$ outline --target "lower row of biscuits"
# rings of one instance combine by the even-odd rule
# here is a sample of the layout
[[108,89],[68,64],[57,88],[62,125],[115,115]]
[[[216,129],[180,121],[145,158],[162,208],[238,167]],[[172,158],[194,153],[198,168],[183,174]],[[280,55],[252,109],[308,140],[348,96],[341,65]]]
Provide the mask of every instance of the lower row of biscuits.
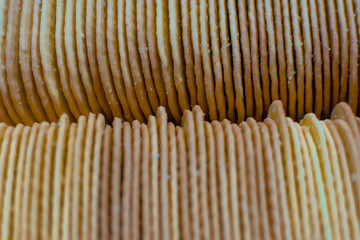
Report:
[[360,119],[354,116],[349,106],[344,103],[338,104],[333,111],[331,120],[320,121],[312,114],[307,114],[299,124],[285,116],[281,103],[277,101],[270,106],[268,116],[262,123],[251,118],[240,124],[231,124],[228,120],[208,122],[203,120],[204,116],[199,106],[185,112],[180,126],[176,126],[167,120],[166,109],[159,107],[156,116],[150,116],[147,124],[141,124],[137,121],[130,123],[115,119],[112,126],[105,124],[104,115],[81,117],[77,123],[71,123],[66,115],[62,116],[58,124],[45,122],[31,127],[20,125],[13,127],[0,123],[0,239],[215,239],[357,239],[360,235]]

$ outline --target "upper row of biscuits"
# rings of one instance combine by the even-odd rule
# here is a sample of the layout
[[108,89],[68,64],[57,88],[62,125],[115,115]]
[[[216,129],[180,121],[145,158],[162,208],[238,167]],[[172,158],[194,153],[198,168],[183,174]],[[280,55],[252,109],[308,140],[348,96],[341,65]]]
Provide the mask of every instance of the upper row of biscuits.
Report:
[[81,115],[88,116],[90,112],[104,114],[109,122],[116,116],[131,121],[136,119],[142,122],[160,106],[164,106],[173,121],[179,122],[184,111],[198,104],[204,112],[207,119],[228,119],[233,122],[240,122],[250,116],[260,120],[264,117],[271,102],[280,98],[290,118],[301,119],[305,113],[312,112],[323,118],[328,117],[332,108],[340,101],[347,101],[354,112],[359,112],[359,66],[360,1],[344,0],[319,0],[315,1],[297,0],[126,0],[2,0],[0,6],[0,121],[12,125],[18,123],[30,124],[45,121],[56,121],[65,112],[73,121]]

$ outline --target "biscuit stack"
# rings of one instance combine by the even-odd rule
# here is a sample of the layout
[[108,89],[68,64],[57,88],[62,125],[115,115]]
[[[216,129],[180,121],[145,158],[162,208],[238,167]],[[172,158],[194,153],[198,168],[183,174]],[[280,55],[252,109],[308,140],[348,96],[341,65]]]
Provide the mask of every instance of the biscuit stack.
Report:
[[240,124],[231,124],[228,120],[208,122],[204,120],[204,115],[198,106],[183,114],[181,127],[169,122],[164,108],[158,108],[156,117],[150,116],[147,124],[125,122],[115,117],[112,126],[106,125],[104,115],[91,115],[87,118],[81,116],[77,123],[71,123],[66,115],[62,116],[58,124],[45,122],[27,127],[20,124],[15,127],[0,124],[1,149],[0,158],[0,239],[200,239],[357,239],[360,235],[359,229],[360,215],[360,167],[359,156],[360,120],[353,115],[349,106],[344,103],[338,104],[333,111],[331,120],[319,121],[314,114],[309,114],[298,124],[285,116],[281,103],[277,101],[270,106],[268,117],[262,122],[256,122],[252,117]]
[[271,102],[280,98],[288,115],[293,119],[299,120],[307,113],[313,112],[320,118],[329,117],[330,110],[339,102],[347,101],[354,113],[358,111],[359,71],[360,2],[348,0],[246,0],[183,0],[179,1],[147,0],[140,1],[92,0],[25,0],[5,0],[0,2],[0,120],[10,125],[21,123],[31,126],[34,122],[55,121],[65,112],[73,123],[81,115],[89,116],[90,112],[104,114],[109,123],[116,117],[129,121],[136,120],[143,122],[161,106],[165,107],[172,121],[179,123],[183,112],[198,104],[204,110],[206,120],[228,120],[239,123],[249,117],[262,121]]

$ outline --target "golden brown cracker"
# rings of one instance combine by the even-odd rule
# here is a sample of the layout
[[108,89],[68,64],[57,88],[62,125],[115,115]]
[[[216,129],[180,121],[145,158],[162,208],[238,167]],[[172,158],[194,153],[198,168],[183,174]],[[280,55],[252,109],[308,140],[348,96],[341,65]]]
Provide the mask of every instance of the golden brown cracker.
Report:
[[265,185],[264,163],[263,156],[261,140],[260,130],[256,122],[253,118],[248,118],[246,122],[250,128],[252,133],[252,140],[254,144],[253,146],[255,159],[255,167],[257,187],[257,193],[258,203],[260,222],[260,235],[265,239],[270,238],[269,216],[267,208],[267,201]]
[[40,125],[36,122],[31,128],[29,139],[26,149],[24,169],[23,188],[22,192],[23,196],[22,198],[27,200],[21,202],[21,207],[22,211],[20,217],[20,222],[18,223],[20,226],[21,234],[25,236],[30,234],[29,219],[29,215],[31,200],[30,202],[31,196],[31,187],[32,189],[31,180],[33,174],[32,171],[33,158],[36,141],[36,139]]
[[[200,27],[200,53],[202,57],[202,67],[204,72],[203,79],[205,90],[205,94],[209,110],[209,116],[210,120],[214,120],[218,118],[216,101],[215,97],[214,88],[214,79],[212,67],[210,49],[211,49],[210,34],[209,18],[210,16],[208,12],[208,5],[207,1],[200,1],[199,7],[200,7],[199,11]],[[226,109],[222,109],[223,112]]]
[[150,211],[151,213],[150,192],[150,169],[149,165],[150,155],[149,157],[150,149],[149,134],[149,130],[146,124],[141,124],[141,159],[140,182],[141,188],[140,195],[141,203],[140,209],[141,219],[140,219],[142,228],[141,226],[142,237],[146,238],[150,238],[151,224],[151,216]]
[[195,129],[194,121],[192,112],[187,109],[184,113],[182,120],[182,125],[184,130],[187,158],[189,162],[188,171],[189,176],[188,177],[190,186],[189,189],[190,218],[192,227],[191,232],[193,238],[198,238],[200,235],[199,229],[200,229],[199,211],[198,192],[197,180],[198,176],[197,159],[196,154],[197,150],[196,146]]
[[247,186],[246,186],[248,194],[245,196],[247,199],[247,205],[249,217],[250,225],[250,235],[256,238],[260,237],[261,234],[259,230],[261,222],[260,217],[258,206],[258,201],[256,186],[256,173],[255,156],[251,130],[246,122],[242,122],[239,126],[241,130],[243,137],[245,145],[244,149],[245,155],[245,159],[247,159],[245,166],[246,172],[246,180]]
[[257,122],[260,131],[261,139],[261,143],[264,161],[264,168],[265,184],[267,195],[268,195],[267,200],[267,205],[269,209],[269,225],[271,237],[275,239],[281,239],[281,229],[279,209],[279,203],[277,198],[279,189],[277,189],[276,173],[271,143],[271,137],[269,129],[267,125],[262,122]]
[[64,238],[70,238],[72,233],[71,225],[72,221],[71,219],[72,207],[71,205],[72,201],[72,191],[74,168],[74,157],[75,147],[76,135],[78,124],[72,123],[69,130],[68,137],[66,145],[67,151],[65,156],[66,158],[65,176],[64,191],[64,201],[63,205],[62,216],[61,233]]
[[31,68],[31,31],[33,16],[33,5],[34,1],[30,0],[28,1],[23,1],[21,5],[22,10],[21,11],[19,42],[18,49],[19,47],[19,62],[21,70],[23,82],[26,94],[27,99],[32,112],[37,121],[40,122],[48,120],[47,115],[42,105],[40,97],[35,84],[33,74]]
[[[204,78],[201,51],[201,37],[199,27],[200,29],[200,13],[198,0],[193,0],[189,1],[185,0],[181,0],[182,21],[184,45],[186,66],[187,69],[191,67],[194,68],[197,96],[197,100],[199,104],[203,110],[206,114],[206,118],[208,118],[208,107],[207,103],[205,87],[204,82]],[[190,13],[190,21],[188,15],[186,15]],[[194,59],[193,62],[191,61],[193,56]],[[186,54],[189,53],[189,56]]]
[[[200,104],[200,102],[197,98],[197,92],[195,68],[195,63],[192,43],[191,32],[191,18],[190,1],[180,0],[182,1],[176,1],[178,5],[176,6],[180,7],[180,12],[178,12],[178,21],[180,24],[180,29],[178,30],[181,35],[183,54],[184,61],[185,73],[189,94],[190,100],[190,106],[193,107],[197,104]],[[198,23],[198,19],[197,20]]]
[[243,136],[240,129],[238,125],[232,123],[232,129],[234,136],[235,141],[236,157],[236,166],[237,178],[236,183],[238,187],[238,198],[239,212],[238,212],[240,219],[239,218],[240,224],[240,231],[242,239],[250,239],[250,234],[251,236],[250,230],[251,230],[250,226],[249,211],[247,199],[247,192],[248,194],[247,188],[246,163],[245,152],[245,148]]
[[[289,116],[293,119],[295,119],[296,114],[301,115],[297,117],[300,118],[302,117],[304,106],[304,81],[305,83],[304,74],[304,64],[303,45],[303,41],[300,23],[300,14],[301,10],[299,8],[297,0],[291,0],[290,3],[290,11],[292,24],[293,38],[294,49],[295,55],[294,59],[296,67],[296,76],[292,76],[296,82],[296,86],[289,89]],[[291,95],[296,93],[296,99],[294,100],[292,96]],[[296,108],[300,108],[302,110],[297,110]]]
[[15,193],[15,179],[19,173],[17,170],[19,162],[19,154],[21,141],[23,136],[22,136],[24,129],[24,125],[18,124],[15,128],[12,134],[11,141],[9,148],[8,163],[6,167],[6,172],[1,176],[4,180],[6,179],[5,185],[2,189],[2,205],[3,209],[1,219],[2,224],[1,227],[1,239],[11,239],[14,237],[14,233],[12,230],[14,227],[14,211],[11,210],[14,209]]
[[106,99],[107,99],[114,117],[124,118],[124,114],[119,101],[117,97],[116,91],[111,73],[107,51],[106,28],[106,9],[104,5],[106,2],[98,0],[96,2],[96,53],[101,81],[105,92]]
[[[258,50],[259,52],[258,40],[257,17],[256,9],[254,0],[247,1],[247,12],[248,16],[250,44],[251,56],[252,78],[252,82],[254,91],[255,111],[255,119],[261,120],[263,112],[263,96],[261,86],[259,61]],[[247,117],[252,117],[251,115]]]
[[323,116],[329,116],[331,103],[331,86],[332,88],[331,79],[331,62],[330,58],[331,52],[330,54],[331,49],[330,42],[328,35],[328,28],[326,10],[325,1],[321,0],[323,1],[318,1],[318,14],[320,30],[320,34],[322,50],[323,73]]
[[[240,35],[239,30],[239,22],[236,7],[236,0],[230,0],[227,5],[229,18],[230,33],[231,49],[232,50],[231,54],[231,58],[233,65],[233,77],[235,93],[235,105],[237,113],[237,122],[242,122],[245,118],[244,92],[243,78],[242,75],[242,65],[240,48],[239,35]],[[202,110],[206,111],[205,109]]]
[[[229,189],[228,193],[229,207],[230,232],[231,239],[240,239],[241,233],[240,225],[240,221],[238,201],[237,171],[236,164],[235,137],[232,131],[231,123],[227,120],[223,120],[222,125],[224,134],[224,138],[225,154],[226,158],[225,162],[227,177],[228,184],[227,189]],[[202,140],[205,142],[205,139]]]
[[25,166],[26,162],[25,161],[28,143],[29,143],[29,139],[31,131],[32,128],[27,126],[28,127],[25,127],[22,134],[22,138],[20,144],[18,159],[16,179],[15,181],[15,185],[14,190],[15,188],[14,197],[14,207],[13,230],[14,234],[13,237],[14,239],[18,239],[23,236],[22,233],[21,228],[22,204],[23,198],[22,200],[23,193],[25,173]]
[[13,103],[11,99],[9,87],[7,84],[8,81],[6,75],[6,56],[5,58],[6,52],[6,41],[8,21],[8,13],[10,2],[9,0],[5,0],[0,3],[0,17],[1,21],[0,30],[1,35],[0,42],[0,67],[1,65],[0,75],[1,79],[0,80],[0,89],[2,97],[2,101],[5,106],[10,118],[15,122],[13,123],[20,123],[21,121],[20,117],[19,116],[14,107]]
[[171,56],[173,64],[173,70],[175,85],[178,92],[178,96],[181,107],[183,111],[185,109],[183,108],[190,109],[191,105],[191,100],[189,96],[189,92],[188,87],[186,82],[184,60],[182,42],[181,37],[182,39],[180,16],[180,0],[172,0],[168,2],[168,7],[169,17],[168,21],[169,25],[169,37],[171,49]]
[[71,220],[70,231],[72,238],[80,238],[83,234],[82,230],[83,222],[89,220],[83,218],[82,209],[86,200],[83,195],[84,188],[87,183],[83,182],[83,176],[86,174],[84,170],[84,148],[86,136],[87,120],[83,115],[78,119],[78,123],[76,131],[76,137],[74,145],[75,147],[73,155],[74,162],[73,165],[72,191],[71,198],[71,209],[70,216]]
[[[309,12],[308,1],[302,0],[300,4],[301,20],[302,18],[301,25],[303,36],[304,54],[305,76],[305,86],[304,101],[304,105],[303,109],[298,108],[298,114],[297,119],[301,119],[304,115],[304,111],[307,112],[313,112],[313,103],[314,99],[313,92],[314,91],[313,86],[313,65],[312,61],[313,57],[312,46],[312,41]],[[297,100],[300,101],[302,100]]]
[[[358,227],[356,213],[355,201],[352,188],[351,178],[349,175],[349,166],[347,162],[345,149],[343,143],[336,127],[333,121],[327,120],[324,122],[329,130],[335,145],[338,161],[333,163],[335,166],[338,165],[338,167],[334,169],[340,170],[340,173],[336,173],[335,176],[340,175],[341,180],[336,183],[339,187],[340,192],[342,186],[342,193],[344,194],[339,195],[340,200],[342,197],[346,203],[345,206],[345,210],[342,214],[348,215],[348,219],[351,219],[350,234],[354,236],[358,235]],[[341,229],[343,236],[346,236],[346,228]]]
[[53,189],[54,182],[53,178],[54,174],[54,162],[56,147],[56,142],[58,131],[58,126],[56,123],[52,123],[50,126],[48,131],[46,135],[46,142],[44,155],[43,176],[43,180],[41,184],[42,191],[41,204],[42,209],[41,214],[41,227],[40,236],[45,239],[50,238],[51,234],[52,218],[53,201],[54,187]]
[[320,121],[316,118],[314,114],[307,114],[301,122],[300,125],[308,126],[311,135],[314,142],[318,157],[319,163],[319,169],[317,169],[316,162],[314,162],[316,173],[317,174],[322,177],[324,186],[324,192],[326,200],[326,204],[329,209],[328,209],[330,228],[331,226],[331,235],[335,238],[339,239],[338,217],[336,216],[337,208],[335,200],[335,195],[333,183],[333,177],[331,171],[329,160],[329,155],[328,150],[326,147],[326,141],[323,129],[321,127]]
[[44,78],[43,79],[48,90],[56,112],[59,117],[64,113],[71,115],[71,113],[67,102],[61,90],[58,71],[56,64],[55,34],[56,9],[56,5],[54,1],[42,1],[42,7],[40,23],[39,42],[40,54],[41,58],[41,62],[43,69]]
[[179,186],[178,179],[178,158],[177,151],[176,134],[175,125],[172,123],[167,123],[168,143],[168,153],[169,161],[168,180],[170,183],[169,192],[170,198],[169,196],[170,202],[170,231],[170,237],[174,239],[178,239],[180,235],[180,231],[179,226],[180,228],[179,207],[179,197],[178,190]]
[[99,198],[100,209],[98,219],[100,219],[99,228],[99,237],[105,239],[109,239],[111,235],[110,230],[110,197],[111,193],[110,188],[110,174],[112,154],[111,150],[113,145],[112,138],[112,133],[113,135],[112,129],[110,125],[106,125],[102,141],[101,154],[101,160],[100,167],[101,165],[100,182],[100,200]]
[[159,171],[160,176],[159,177],[160,199],[160,228],[161,234],[165,239],[169,239],[169,205],[168,198],[169,200],[168,192],[168,188],[169,188],[167,179],[168,175],[168,153],[167,130],[167,117],[165,109],[162,107],[157,108],[156,116],[158,133],[159,145],[158,158],[160,162]]
[[132,189],[130,197],[130,204],[131,208],[130,217],[131,222],[130,223],[130,239],[139,239],[140,231],[140,208],[141,204],[140,199],[140,168],[141,146],[140,123],[136,120],[132,122],[132,133],[133,137],[132,142],[132,158],[131,163],[132,167],[131,178],[131,189]]
[[177,150],[179,165],[179,182],[180,186],[179,191],[179,197],[180,205],[179,203],[180,215],[180,235],[185,239],[191,239],[191,231],[190,212],[190,208],[188,204],[189,203],[188,182],[188,176],[187,165],[186,150],[185,137],[183,129],[177,125],[176,130],[176,142],[178,147]]
[[206,139],[206,148],[208,167],[208,175],[209,179],[208,190],[209,212],[209,216],[210,232],[211,236],[214,236],[214,238],[220,239],[221,230],[220,217],[219,201],[218,197],[217,186],[216,158],[215,147],[215,142],[213,130],[211,124],[208,122],[204,122],[205,133]]
[[313,54],[314,76],[314,85],[315,95],[313,111],[317,116],[321,117],[322,110],[323,104],[323,93],[322,70],[322,61],[321,46],[318,21],[317,6],[316,1],[309,1],[310,22],[312,34],[313,50]]
[[226,1],[221,0],[218,2],[219,8],[219,21],[220,27],[221,47],[220,51],[221,51],[222,64],[224,69],[223,73],[223,77],[225,86],[225,91],[227,102],[227,117],[230,121],[235,122],[236,115],[235,114],[235,102],[234,89],[232,77],[231,54],[231,45],[229,33],[229,25],[228,14],[227,10]]
[[260,71],[262,91],[263,97],[263,109],[262,117],[266,116],[266,112],[271,102],[270,78],[269,73],[269,66],[268,57],[269,53],[266,29],[264,0],[256,1],[256,6],[258,25],[258,35],[259,45]]
[[157,107],[160,105],[168,109],[166,99],[163,94],[159,102],[158,94],[156,90],[152,72],[151,67],[149,56],[149,50],[147,41],[146,20],[147,22],[146,15],[146,1],[136,1],[136,28],[141,30],[137,32],[137,37],[139,54],[141,62],[141,66],[144,77],[144,79],[153,112],[155,112]]
[[158,239],[161,234],[160,217],[160,203],[159,205],[160,200],[159,198],[160,192],[158,184],[159,184],[159,142],[157,126],[156,119],[154,116],[150,116],[148,120],[149,135],[150,143],[150,187],[151,217],[151,226],[150,224],[151,232],[151,238]]
[[303,161],[304,161],[301,151],[301,145],[298,132],[295,126],[295,124],[290,118],[286,118],[286,123],[288,128],[290,139],[292,151],[292,158],[294,161],[293,167],[294,169],[297,197],[299,200],[299,214],[301,225],[301,230],[303,238],[310,238],[312,235],[310,230],[309,217],[308,201],[307,191],[305,183],[305,174]]
[[296,192],[295,179],[291,156],[292,156],[291,146],[289,136],[289,132],[286,125],[286,120],[284,111],[282,105],[280,101],[274,101],[270,106],[268,116],[275,122],[278,129],[279,134],[279,138],[282,144],[281,147],[281,153],[283,161],[284,175],[285,181],[287,184],[286,190],[287,194],[287,203],[289,206],[289,213],[291,221],[291,231],[294,238],[299,239],[301,235],[300,226],[299,214],[298,209],[298,200],[296,197]]
[[149,54],[151,66],[152,71],[155,85],[159,98],[161,105],[168,108],[168,98],[166,92],[165,85],[162,74],[161,65],[157,44],[156,31],[156,13],[155,0],[146,0],[146,37],[148,45]]
[[151,105],[155,103],[149,101],[148,95],[147,93],[152,91],[148,91],[145,87],[144,79],[143,74],[141,70],[141,63],[138,50],[137,31],[139,31],[135,23],[136,21],[136,5],[135,1],[129,1],[131,2],[126,2],[125,7],[125,23],[126,39],[128,47],[128,51],[130,67],[134,84],[135,91],[142,111],[146,117],[152,114],[154,108],[156,111],[157,105]]
[[[81,105],[82,103],[78,103],[75,98],[71,88],[71,84],[78,85],[76,78],[73,83],[69,79],[77,77],[69,74],[69,69],[71,74],[71,70],[75,69],[77,71],[78,66],[74,61],[74,56],[72,56],[74,49],[66,51],[70,47],[74,48],[71,33],[74,33],[73,29],[73,25],[74,19],[73,20],[74,3],[73,1],[64,1],[60,0],[56,2],[56,18],[55,35],[55,39],[57,62],[57,66],[59,70],[60,81],[63,92],[66,99],[69,103],[69,107],[72,113],[76,119],[81,115],[78,105]],[[86,115],[90,111],[88,106],[85,103],[84,109],[82,109],[82,114],[84,111]],[[83,98],[79,101],[87,100]],[[67,61],[67,57],[69,61],[69,65]],[[76,94],[82,94],[80,93],[75,93]]]
[[[315,181],[315,188],[317,193],[316,195],[318,204],[320,209],[319,214],[320,222],[320,231],[321,229],[320,237],[326,239],[331,239],[331,229],[328,210],[327,209],[326,198],[324,190],[324,185],[323,181],[321,177],[321,170],[319,164],[319,158],[316,150],[316,146],[311,135],[309,127],[302,127],[305,137],[308,150],[309,148],[309,153],[311,160],[312,164],[312,173],[314,177]],[[319,204],[320,201],[323,204]]]
[[128,122],[124,122],[123,127],[124,140],[123,145],[123,179],[122,183],[121,206],[121,224],[122,230],[121,235],[123,239],[130,239],[130,235],[131,217],[131,194],[133,190],[131,186],[132,178],[132,149],[132,139],[131,126]]
[[284,105],[284,108],[287,109],[288,101],[288,97],[287,88],[285,87],[287,80],[285,51],[285,47],[283,31],[282,14],[281,10],[282,8],[280,1],[281,0],[277,0],[273,1],[274,16],[275,26],[275,35],[276,45],[277,57],[279,72],[278,90],[280,99]]
[[[188,99],[182,99],[182,89],[178,88],[175,84],[175,80],[173,74],[172,57],[170,47],[169,32],[168,7],[168,3],[163,1],[158,0],[154,3],[156,3],[156,35],[157,45],[162,72],[163,77],[169,105],[170,112],[171,112],[175,120],[179,122],[181,117],[181,111],[184,111],[185,109],[189,109]],[[177,91],[179,91],[179,97]]]
[[119,51],[118,46],[118,33],[117,29],[118,25],[117,18],[117,1],[113,0],[109,0],[107,3],[107,31],[106,35],[107,39],[107,48],[109,57],[109,61],[114,83],[118,98],[121,104],[124,114],[125,120],[132,121],[134,118],[128,103],[126,91],[120,65]]
[[113,136],[112,157],[110,179],[110,189],[111,193],[110,198],[110,229],[111,237],[115,239],[119,239],[121,234],[120,221],[121,223],[121,199],[122,195],[121,188],[121,183],[123,180],[122,170],[121,172],[123,161],[123,125],[122,120],[118,118],[114,118],[113,125]]
[[246,8],[246,0],[239,0],[238,3],[239,26],[240,30],[240,42],[242,54],[244,61],[243,60],[244,72],[244,77],[245,95],[245,99],[246,117],[250,117],[254,116],[254,97],[252,80],[251,71],[251,56],[249,39],[248,26],[248,18]]
[[208,183],[207,172],[207,157],[205,136],[204,123],[204,115],[202,111],[199,106],[195,106],[192,111],[194,119],[194,124],[196,136],[197,161],[196,163],[198,167],[199,174],[199,186],[198,190],[199,206],[200,211],[199,218],[200,224],[202,227],[203,231],[200,233],[203,238],[208,239],[210,236],[209,210],[207,198],[208,193],[207,188]]
[[281,152],[281,147],[280,136],[277,127],[276,123],[270,118],[265,118],[264,122],[269,129],[270,138],[270,142],[272,150],[274,167],[275,167],[276,178],[276,182],[278,194],[277,200],[280,206],[279,210],[280,222],[280,227],[283,239],[287,239],[291,238],[290,218],[289,211],[289,206],[287,203],[285,176],[284,177],[285,172],[283,168]]
[[56,6],[56,21],[55,40],[57,55],[57,60],[62,88],[65,96],[69,104],[70,109],[77,119],[81,114],[87,116],[91,110],[86,96],[84,87],[81,81],[76,49],[76,34],[75,32],[76,24],[72,24],[77,21],[75,12],[76,8],[75,1],[66,1],[58,0]]
[[[202,54],[204,57],[204,61],[206,64],[206,57],[208,56],[212,59],[208,61],[213,65],[208,68],[204,67],[206,70],[214,72],[209,78],[209,80],[214,81],[212,88],[215,90],[209,90],[215,92],[215,97],[216,107],[219,114],[218,118],[221,120],[225,119],[227,117],[226,108],[226,98],[224,88],[224,82],[222,70],[223,70],[221,59],[220,45],[221,35],[219,39],[220,31],[219,33],[220,25],[219,18],[218,1],[214,0],[208,0],[208,18],[205,19],[210,23],[205,23],[210,25],[209,33],[204,34],[210,35],[210,39],[206,43],[206,49],[209,49],[208,52],[204,52],[204,48],[202,45]],[[205,73],[205,86],[207,86],[206,81],[208,80]],[[202,42],[203,45],[206,42]]]
[[340,46],[338,30],[338,17],[336,13],[336,7],[334,1],[334,0],[326,1],[326,11],[327,19],[329,27],[329,37],[330,45],[328,46],[331,50],[330,49],[331,72],[331,109],[339,102],[339,94],[340,84],[339,86],[340,74],[339,70],[340,62]]
[[40,96],[41,101],[50,121],[55,122],[58,120],[58,117],[53,104],[48,90],[44,81],[43,68],[41,63],[40,48],[40,25],[42,4],[41,0],[34,0],[33,3],[33,17],[31,37],[31,63],[32,71],[34,75],[34,79],[37,90]]
[[359,39],[357,29],[355,22],[355,18],[356,14],[353,8],[353,1],[346,0],[344,3],[346,8],[346,17],[348,22],[349,40],[350,45],[349,48],[349,72],[348,87],[347,100],[352,110],[352,111],[356,112],[358,108],[359,84],[359,72],[358,67],[359,61],[358,63],[359,52],[358,41]]
[[101,161],[103,136],[105,131],[105,118],[103,115],[99,115],[96,120],[96,123],[94,137],[93,156],[91,181],[92,187],[91,191],[90,216],[90,227],[91,231],[90,236],[93,237],[98,236],[100,231],[100,227],[101,223],[100,223],[98,218],[100,210],[99,208],[100,202],[101,197],[99,189],[101,185],[100,176],[101,178]]
[[[288,1],[281,0],[282,10],[282,19],[284,30],[283,35],[284,33],[284,43],[286,62],[287,67],[286,70],[286,82],[280,82],[280,88],[286,87],[288,92],[287,97],[287,104],[284,104],[284,108],[287,113],[288,111],[290,116],[293,116],[296,111],[296,94],[295,73],[296,75],[295,69],[295,65],[293,51],[293,43],[291,33],[292,35],[292,29],[290,17],[290,9]],[[285,88],[283,91],[286,92]]]
[[82,170],[81,169],[82,174],[80,177],[80,182],[82,182],[82,190],[80,193],[80,198],[83,198],[82,203],[80,207],[80,213],[82,221],[79,227],[79,232],[81,232],[81,236],[85,239],[89,239],[90,231],[96,226],[91,226],[91,218],[90,214],[91,208],[89,199],[92,199],[91,194],[91,189],[92,183],[91,179],[92,173],[96,169],[93,167],[94,155],[93,157],[94,141],[95,124],[96,118],[94,113],[90,113],[86,121],[86,128],[84,131],[84,139],[82,144],[83,152],[81,157],[76,160],[82,162],[83,166],[81,166]]
[[67,146],[66,146],[69,134],[70,124],[68,116],[64,114],[60,118],[59,123],[59,127],[55,145],[54,165],[53,184],[53,195],[51,199],[52,201],[51,219],[50,236],[53,239],[58,239],[60,235],[61,225],[61,220],[65,218],[62,214],[62,203],[64,203],[64,191],[63,178],[65,175],[65,171],[67,164],[69,164],[66,160]]
[[120,62],[123,77],[128,101],[131,110],[135,119],[137,119],[142,122],[146,121],[145,120],[143,113],[140,107],[138,102],[133,80],[131,74],[130,63],[129,55],[127,50],[128,46],[127,45],[125,17],[125,2],[121,2],[118,6],[118,32],[119,40]]
[[47,142],[46,136],[50,126],[50,123],[45,122],[40,125],[40,128],[36,140],[36,148],[34,148],[34,159],[32,169],[33,167],[33,175],[31,181],[32,188],[30,200],[31,203],[29,211],[30,216],[28,224],[30,225],[30,238],[38,238],[42,237],[41,228],[42,222],[41,215],[44,209],[43,208],[41,201],[44,193],[41,185],[44,181],[44,175],[43,171],[44,167],[44,158],[46,142]]
[[[104,88],[102,83],[100,77],[97,59],[96,44],[96,1],[94,0],[84,1],[86,0],[76,1],[76,32],[77,50],[79,65],[79,70],[84,82],[87,79],[91,79],[97,100],[108,120],[112,122],[114,115],[113,117],[112,112],[105,94]],[[86,85],[91,83],[84,83],[86,87]]]

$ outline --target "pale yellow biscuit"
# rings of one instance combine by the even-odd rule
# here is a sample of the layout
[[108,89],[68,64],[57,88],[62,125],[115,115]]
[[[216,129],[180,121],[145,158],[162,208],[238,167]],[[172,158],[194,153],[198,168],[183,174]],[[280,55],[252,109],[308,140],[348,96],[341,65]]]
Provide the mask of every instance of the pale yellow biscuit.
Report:
[[11,239],[14,237],[14,233],[12,230],[14,227],[14,215],[12,209],[14,209],[14,204],[15,186],[15,180],[19,172],[16,171],[18,167],[18,153],[20,149],[20,146],[24,129],[24,125],[18,124],[12,133],[11,139],[11,143],[9,147],[9,152],[8,156],[6,169],[5,171],[1,171],[3,180],[6,180],[4,185],[2,187],[2,191],[1,202],[3,209],[1,215],[1,239]]

